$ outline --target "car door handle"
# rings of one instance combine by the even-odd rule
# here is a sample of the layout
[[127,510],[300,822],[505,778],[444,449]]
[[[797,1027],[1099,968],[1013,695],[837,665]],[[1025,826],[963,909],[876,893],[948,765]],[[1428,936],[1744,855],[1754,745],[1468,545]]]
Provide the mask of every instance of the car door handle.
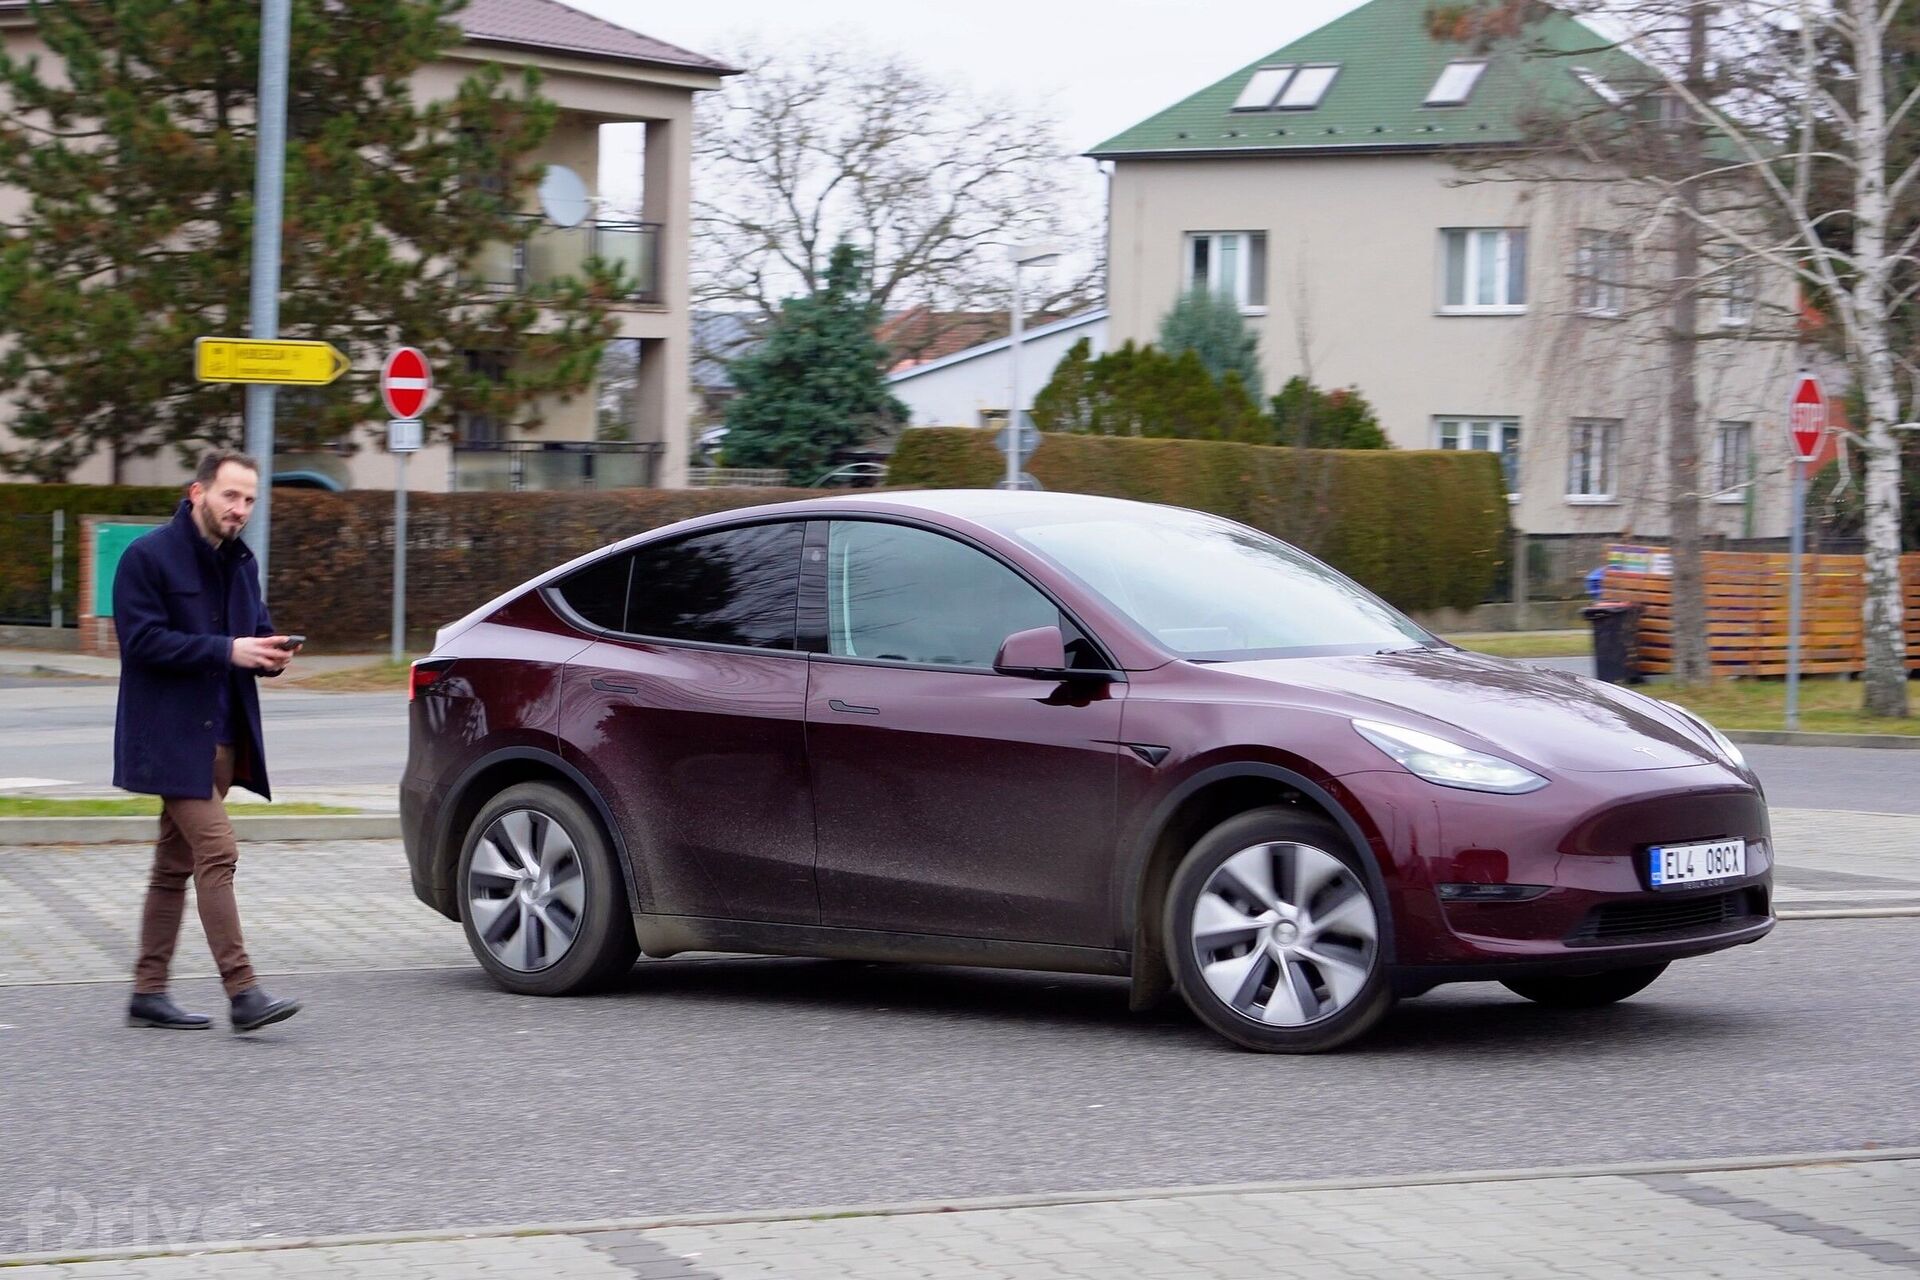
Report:
[[597,691],[608,693],[633,694],[637,695],[640,691],[637,686],[615,681],[593,678],[590,686]]
[[880,708],[851,704],[836,698],[829,700],[829,707],[836,712],[864,715],[880,715]]

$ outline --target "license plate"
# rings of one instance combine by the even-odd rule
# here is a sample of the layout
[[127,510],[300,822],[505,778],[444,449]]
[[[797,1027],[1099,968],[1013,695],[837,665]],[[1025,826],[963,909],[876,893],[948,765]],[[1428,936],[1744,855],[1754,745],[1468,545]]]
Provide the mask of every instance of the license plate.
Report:
[[1746,872],[1746,850],[1743,838],[1721,841],[1669,846],[1655,846],[1648,851],[1651,885],[1657,888],[1691,884],[1744,876]]

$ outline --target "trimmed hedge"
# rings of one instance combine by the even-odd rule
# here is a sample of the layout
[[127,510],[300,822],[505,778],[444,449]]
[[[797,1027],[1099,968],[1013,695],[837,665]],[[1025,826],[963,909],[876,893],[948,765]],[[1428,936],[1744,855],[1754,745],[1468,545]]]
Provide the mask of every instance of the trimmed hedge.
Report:
[[[1484,601],[1500,570],[1508,543],[1508,504],[1498,459],[1491,453],[1468,451],[1303,450],[1212,441],[1048,434],[1027,468],[1047,489],[1150,501],[1207,511],[1265,530],[1324,559],[1402,609],[1467,608]],[[989,487],[1004,473],[1004,458],[993,448],[993,433],[963,428],[919,428],[903,432],[888,472],[891,487]]]
[[[566,560],[637,533],[709,512],[822,495],[820,490],[734,488],[703,490],[629,490],[503,493],[412,493],[409,498],[408,615],[410,631],[419,636],[460,617],[501,592]],[[276,488],[272,508],[274,554],[271,563],[270,602],[277,626],[307,634],[316,649],[337,651],[384,646],[390,633],[393,497],[390,490],[336,493]],[[182,495],[178,489],[0,484],[0,525],[10,524],[9,515],[66,509],[69,534],[69,601],[77,600],[78,531],[81,514],[169,515]],[[44,595],[48,555],[12,554],[0,547],[0,582],[27,581]]]

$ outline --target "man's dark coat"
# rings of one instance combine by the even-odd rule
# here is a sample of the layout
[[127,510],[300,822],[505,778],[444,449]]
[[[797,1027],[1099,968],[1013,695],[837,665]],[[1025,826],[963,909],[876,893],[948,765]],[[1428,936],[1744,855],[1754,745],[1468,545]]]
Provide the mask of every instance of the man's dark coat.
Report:
[[[126,790],[169,797],[206,798],[213,794],[213,765],[219,726],[214,724],[220,682],[229,682],[236,783],[270,799],[255,675],[263,673],[233,668],[230,657],[233,637],[274,635],[259,589],[254,559],[246,545],[234,539],[217,552],[199,532],[189,502],[182,500],[171,522],[133,541],[122,556],[113,583],[112,608],[122,662],[116,725],[114,785]],[[223,577],[215,557],[232,558],[225,598],[209,587]]]

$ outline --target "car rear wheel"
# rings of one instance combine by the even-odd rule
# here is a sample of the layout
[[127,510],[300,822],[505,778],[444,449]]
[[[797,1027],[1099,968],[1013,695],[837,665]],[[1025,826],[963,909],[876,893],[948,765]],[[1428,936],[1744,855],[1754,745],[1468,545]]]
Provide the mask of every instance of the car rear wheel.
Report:
[[1177,986],[1199,1019],[1237,1044],[1258,1051],[1303,1053],[1330,1050],[1364,1033],[1386,1014],[1393,997],[1381,954],[1385,906],[1375,900],[1354,850],[1338,827],[1325,818],[1277,807],[1247,812],[1219,825],[1197,842],[1174,873],[1162,925]]
[[575,795],[548,783],[522,783],[504,790],[483,807],[470,828],[458,869],[461,917],[471,949],[491,978],[504,989],[524,994],[561,995],[590,990],[630,971],[638,952],[622,878],[602,828]]
[[1587,1008],[1603,1006],[1628,998],[1646,988],[1664,972],[1668,964],[1663,963],[1613,970],[1595,974],[1503,980],[1502,984],[1515,993],[1541,1005],[1559,1008]]

